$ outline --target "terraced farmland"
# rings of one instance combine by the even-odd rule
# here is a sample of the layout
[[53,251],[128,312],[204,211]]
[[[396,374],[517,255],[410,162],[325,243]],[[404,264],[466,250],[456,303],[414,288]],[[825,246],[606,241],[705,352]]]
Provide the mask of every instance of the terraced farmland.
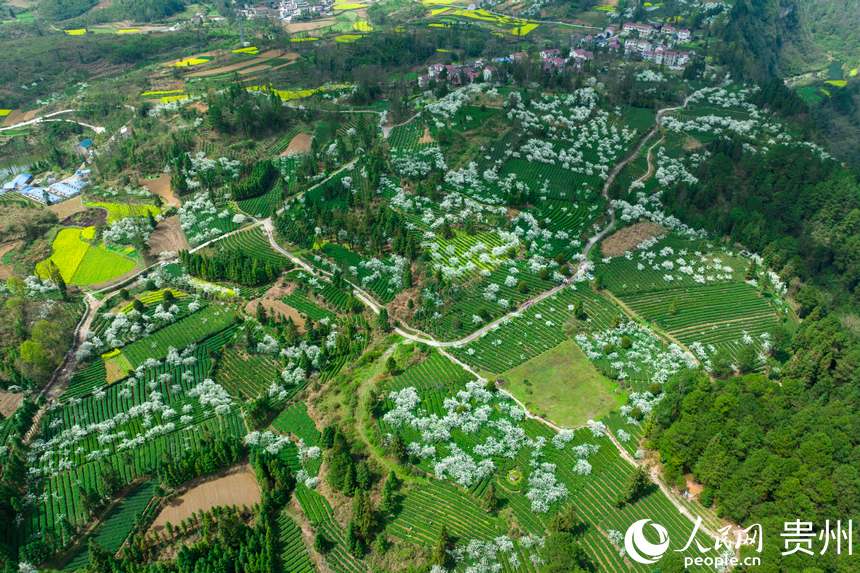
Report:
[[278,524],[280,548],[280,560],[283,571],[293,573],[314,573],[316,570],[311,560],[303,540],[301,531],[294,521],[286,511],[282,511],[278,518]]
[[418,486],[404,494],[400,511],[396,513],[386,526],[386,531],[391,535],[419,545],[430,546],[437,540],[442,527],[446,527],[451,535],[465,539],[491,539],[504,533],[506,529],[505,524],[498,518],[490,516],[474,498],[453,486],[435,480],[427,485]]
[[497,373],[504,372],[557,345],[567,338],[566,327],[574,317],[576,305],[581,302],[588,318],[583,322],[586,329],[606,329],[620,313],[611,303],[594,293],[583,284],[575,290],[565,288],[553,295],[531,306],[475,341],[465,346],[452,349],[453,354],[468,364]]
[[[90,538],[102,548],[112,553],[116,552],[128,536],[134,529],[138,519],[143,515],[155,495],[156,485],[155,481],[146,481],[138,486],[125,497],[120,500],[116,506],[99,526]],[[71,559],[64,567],[63,571],[72,571],[86,567],[89,561],[89,550],[85,548]]]
[[233,251],[242,253],[279,266],[283,268],[288,268],[292,265],[287,258],[272,248],[265,233],[261,228],[257,226],[242,231],[229,236],[221,240],[216,243],[216,249],[223,251]]
[[218,363],[216,375],[216,381],[220,384],[235,398],[239,400],[250,400],[256,398],[264,393],[273,381],[277,381],[280,376],[280,365],[274,358],[267,354],[249,354],[244,350],[237,347],[230,347],[224,351]]
[[232,311],[217,305],[211,305],[158,331],[151,336],[133,343],[125,347],[122,352],[134,368],[142,364],[148,359],[152,358],[157,359],[163,358],[171,347],[179,349],[204,339],[209,336],[226,328],[235,320],[236,314]]
[[779,317],[770,302],[752,286],[744,283],[726,283],[665,290],[624,296],[622,300],[639,315],[657,324],[671,335],[688,345],[697,342],[735,356],[742,346],[753,342],[743,340],[745,336],[756,338],[762,334],[772,332],[780,323]]

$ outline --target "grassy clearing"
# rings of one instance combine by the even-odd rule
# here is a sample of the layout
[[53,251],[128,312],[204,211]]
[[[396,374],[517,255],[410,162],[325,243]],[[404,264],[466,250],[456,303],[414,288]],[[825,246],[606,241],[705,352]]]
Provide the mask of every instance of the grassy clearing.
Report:
[[597,371],[588,359],[572,340],[567,340],[554,348],[504,373],[501,377],[506,383],[505,387],[531,410],[561,426],[574,427],[585,423],[590,419],[600,419],[625,401],[624,393],[618,391],[616,385]]

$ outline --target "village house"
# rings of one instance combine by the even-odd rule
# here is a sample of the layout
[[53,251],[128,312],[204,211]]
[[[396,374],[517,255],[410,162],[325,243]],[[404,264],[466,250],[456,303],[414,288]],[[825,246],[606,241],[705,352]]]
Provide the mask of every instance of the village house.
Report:
[[635,32],[641,37],[649,38],[655,33],[654,27],[649,24],[634,22],[625,22],[622,27],[622,31],[625,35],[629,35],[630,33]]

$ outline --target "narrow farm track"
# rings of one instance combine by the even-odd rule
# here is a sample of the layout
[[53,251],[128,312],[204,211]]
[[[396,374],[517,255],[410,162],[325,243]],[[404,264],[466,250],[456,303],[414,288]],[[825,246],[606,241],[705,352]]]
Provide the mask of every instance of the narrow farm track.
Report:
[[83,127],[90,129],[99,135],[105,131],[104,127],[89,124],[72,119],[61,118],[57,119],[58,116],[73,113],[79,110],[71,109],[67,109],[40,116],[30,120],[3,127],[0,127],[0,132],[38,124],[49,121],[61,121],[75,123]]

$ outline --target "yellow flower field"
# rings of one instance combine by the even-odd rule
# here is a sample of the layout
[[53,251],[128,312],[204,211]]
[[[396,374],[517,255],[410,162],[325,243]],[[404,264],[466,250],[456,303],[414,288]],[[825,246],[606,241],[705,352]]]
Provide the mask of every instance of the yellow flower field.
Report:
[[6,117],[12,113],[12,110],[10,109],[0,109],[0,118],[2,118]]
[[259,49],[255,46],[248,46],[250,47],[245,47],[232,50],[232,53],[236,54],[255,55],[259,55]]
[[352,43],[360,40],[364,36],[357,34],[343,34],[335,37],[335,41],[339,43]]
[[333,9],[336,10],[348,11],[349,10],[356,10],[367,7],[367,5],[362,3],[352,2],[335,2]]
[[[317,88],[313,88],[293,90],[286,90],[272,89],[271,91],[276,94],[284,101],[288,101],[305,98],[321,93],[352,88],[352,84],[327,84]],[[251,91],[267,91],[270,89],[265,86],[249,86],[247,89]]]
[[528,23],[521,26],[513,28],[510,33],[517,36],[525,36],[531,32],[540,25],[536,23]]
[[200,65],[208,63],[210,60],[210,58],[204,57],[191,57],[187,57],[167,65],[174,67],[188,67]]
[[121,252],[109,249],[102,244],[92,244],[95,237],[95,226],[83,228],[73,227],[60,229],[52,244],[52,256],[36,265],[36,274],[42,278],[50,278],[49,261],[53,261],[66,283],[80,286],[102,283],[118,277],[133,270],[136,265],[136,260],[130,256],[134,254],[134,249],[126,249]]
[[172,90],[148,90],[140,93],[141,97],[159,97],[173,95],[178,95],[186,93],[183,89],[174,89]]
[[431,10],[430,14],[431,16],[435,16],[446,13],[447,12],[452,9],[449,7],[443,7],[441,8],[436,8],[432,10]]
[[123,29],[118,29],[116,30],[116,34],[121,35],[132,34],[136,34],[141,33],[142,30],[138,28],[121,28]]
[[373,31],[373,26],[366,20],[359,20],[353,23],[353,27],[356,31],[368,33]]
[[81,36],[86,35],[88,29],[84,28],[80,28],[78,29],[68,29],[63,31],[68,35],[73,36]]
[[854,77],[858,76],[858,72],[860,72],[860,68],[852,68],[854,69],[850,70],[849,75],[850,77]]
[[842,79],[844,80],[827,80],[826,83],[835,87],[842,88],[846,87],[847,85],[847,80]]
[[110,203],[112,202],[86,202],[84,206],[103,209],[107,212],[107,221],[109,224],[122,219],[130,217],[146,217],[148,212],[155,216],[160,215],[160,209],[154,205],[140,204]]

